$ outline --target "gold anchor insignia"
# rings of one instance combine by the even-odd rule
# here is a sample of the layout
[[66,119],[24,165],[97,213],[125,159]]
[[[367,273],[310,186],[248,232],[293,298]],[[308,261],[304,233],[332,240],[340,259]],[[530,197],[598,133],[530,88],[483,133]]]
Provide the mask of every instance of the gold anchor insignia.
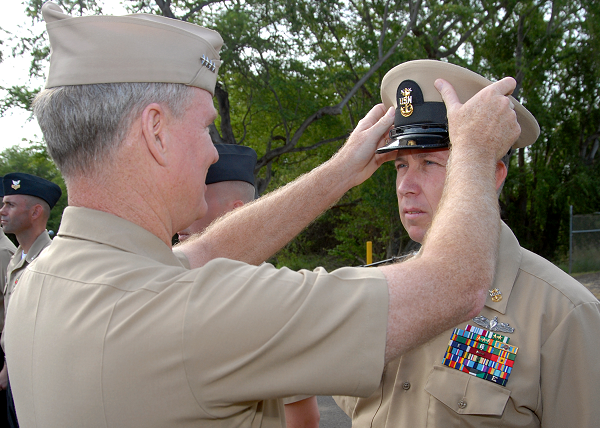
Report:
[[501,292],[498,288],[494,288],[494,289],[489,290],[489,295],[491,296],[491,300],[494,302],[499,302],[501,301],[503,297]]
[[415,140],[410,140],[407,142],[407,146],[415,146],[417,144]]
[[12,180],[12,183],[11,188],[15,189],[13,190],[17,190],[21,187],[20,184],[20,180]]
[[402,116],[409,117],[413,113],[414,109],[412,103],[412,98],[411,94],[412,90],[411,88],[405,88],[400,92],[404,96],[397,101],[399,101],[400,109]]

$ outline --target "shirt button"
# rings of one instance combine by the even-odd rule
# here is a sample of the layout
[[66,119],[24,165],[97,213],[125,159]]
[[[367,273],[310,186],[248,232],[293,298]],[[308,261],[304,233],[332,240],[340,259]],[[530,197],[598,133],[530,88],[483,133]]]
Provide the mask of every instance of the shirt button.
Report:
[[463,400],[462,400],[458,402],[458,407],[461,409],[463,409],[467,407],[467,402]]
[[407,381],[402,384],[402,388],[405,390],[409,390],[411,386],[410,382]]

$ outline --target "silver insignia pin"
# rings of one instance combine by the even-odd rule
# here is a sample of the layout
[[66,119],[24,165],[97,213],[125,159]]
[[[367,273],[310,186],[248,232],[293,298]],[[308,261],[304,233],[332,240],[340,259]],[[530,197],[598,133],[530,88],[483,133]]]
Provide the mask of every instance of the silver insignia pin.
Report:
[[498,321],[498,317],[495,317],[491,320],[490,320],[484,316],[479,315],[472,319],[474,322],[479,325],[490,331],[495,331],[507,333],[513,333],[515,329],[511,327],[508,323],[503,323]]
[[216,70],[216,65],[214,61],[209,59],[206,55],[202,55],[201,59],[201,63],[202,65],[207,67],[210,71],[214,73]]

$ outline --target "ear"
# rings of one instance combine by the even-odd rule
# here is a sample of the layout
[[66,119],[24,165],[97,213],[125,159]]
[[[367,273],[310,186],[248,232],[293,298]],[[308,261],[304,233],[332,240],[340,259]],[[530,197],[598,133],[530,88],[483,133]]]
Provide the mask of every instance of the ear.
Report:
[[166,166],[167,162],[166,128],[167,124],[167,113],[163,107],[155,102],[146,106],[141,115],[142,134],[148,150],[155,160],[161,166]]
[[244,205],[244,204],[245,203],[240,200],[235,200],[232,206],[232,210],[235,209],[236,209]]
[[496,168],[496,190],[498,191],[505,180],[507,176],[507,168],[505,164],[501,161],[498,161]]
[[31,212],[31,216],[32,220],[36,220],[42,216],[43,214],[43,209],[41,205],[39,204],[35,204],[32,208]]

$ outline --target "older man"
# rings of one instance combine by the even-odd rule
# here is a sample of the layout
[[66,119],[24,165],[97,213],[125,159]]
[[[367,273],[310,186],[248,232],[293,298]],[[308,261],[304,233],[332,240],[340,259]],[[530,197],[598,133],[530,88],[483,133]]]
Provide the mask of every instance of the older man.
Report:
[[[502,222],[498,263],[494,280],[482,311],[466,324],[457,324],[432,340],[388,363],[379,389],[368,398],[339,397],[335,399],[352,418],[354,428],[377,427],[529,427],[596,427],[600,418],[600,371],[594,368],[600,349],[600,304],[588,290],[550,262],[522,248],[509,228]],[[407,88],[411,90],[413,114],[406,118],[398,114],[394,134],[398,138],[382,150],[396,153],[397,182],[396,187],[400,216],[403,225],[413,240],[423,243],[431,229],[434,215],[442,199],[450,154],[448,140],[434,138],[433,124],[444,122],[444,114],[430,107],[436,101],[440,101],[433,90],[433,80],[440,76],[451,82],[462,99],[467,100],[480,88],[490,83],[481,76],[451,64],[429,61],[416,61],[395,67],[384,78],[381,90],[385,105],[397,105],[399,111],[407,105],[404,98]],[[514,148],[524,147],[534,142],[539,132],[535,119],[514,99],[522,133]],[[496,188],[500,189],[507,175],[509,154],[496,165]],[[428,132],[410,136],[397,134],[396,130],[426,128]],[[414,103],[421,93],[426,95],[423,103]]]
[[480,311],[493,276],[499,223],[494,184],[495,163],[519,137],[520,129],[507,96],[515,87],[514,79],[506,78],[485,89],[463,106],[448,82],[436,82],[447,103],[453,150],[447,193],[420,257],[413,261],[379,269],[347,268],[328,273],[323,270],[293,272],[266,264],[259,265],[350,189],[368,178],[390,155],[375,155],[393,121],[393,111],[376,106],[362,119],[342,149],[329,161],[285,187],[230,213],[181,247],[193,269],[186,269],[171,250],[171,236],[207,212],[203,183],[208,167],[219,158],[208,133],[216,114],[212,101],[222,39],[217,33],[191,24],[152,15],[70,17],[48,2],[42,8],[52,49],[48,80],[33,107],[51,155],[65,177],[70,200],[54,243],[28,268],[13,296],[6,326],[6,349],[19,421],[22,427],[45,426],[281,426],[284,422],[280,397],[301,394],[371,395],[379,383],[384,363]]

